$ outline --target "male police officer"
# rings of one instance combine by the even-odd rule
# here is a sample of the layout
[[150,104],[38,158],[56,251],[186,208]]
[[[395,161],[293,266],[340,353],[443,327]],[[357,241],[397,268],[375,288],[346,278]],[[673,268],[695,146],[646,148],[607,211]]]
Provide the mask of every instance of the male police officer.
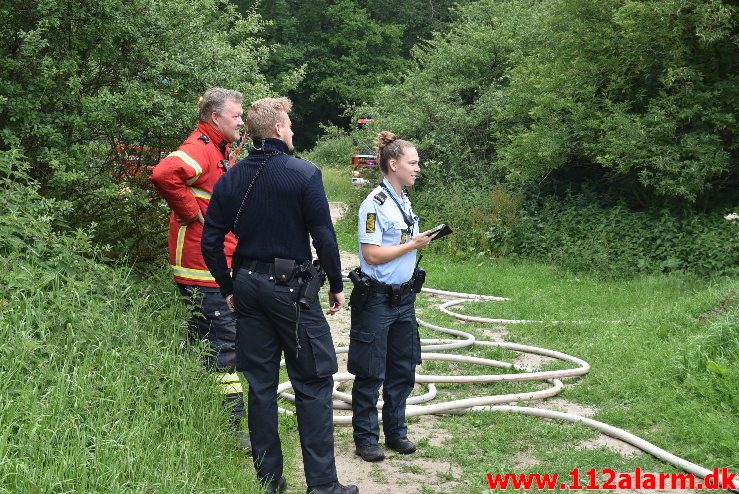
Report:
[[[239,377],[234,371],[236,326],[236,321],[219,291],[215,280],[208,271],[201,254],[200,244],[204,217],[214,185],[232,164],[229,157],[230,143],[239,139],[242,124],[242,94],[236,91],[212,87],[206,91],[201,100],[198,126],[175,152],[162,159],[152,172],[151,180],[172,210],[169,233],[169,260],[176,283],[191,314],[189,325],[191,335],[208,342],[212,352],[205,363],[212,369],[231,410],[233,425],[238,431],[243,414],[243,394]],[[225,238],[228,262],[236,244],[236,240],[231,234]],[[248,436],[239,430],[239,441],[244,448],[249,449]]]
[[[281,354],[284,349],[288,372],[296,397],[296,409],[308,492],[316,494],[357,494],[357,486],[343,486],[337,481],[332,416],[332,376],[337,370],[336,356],[329,328],[317,297],[300,293],[309,276],[318,276],[313,265],[308,236],[312,237],[322,267],[329,281],[329,315],[337,312],[344,303],[343,287],[338,248],[320,172],[313,164],[288,155],[293,150],[290,112],[292,103],[286,98],[266,98],[253,102],[247,115],[247,128],[256,148],[217,183],[207,212],[202,243],[203,256],[228,303],[237,313],[237,370],[243,370],[249,383],[248,418],[253,449],[252,453],[258,476],[269,493],[284,492],[283,459],[278,433],[276,392]],[[233,279],[229,273],[223,250],[224,235],[231,231],[239,238],[234,258]]]

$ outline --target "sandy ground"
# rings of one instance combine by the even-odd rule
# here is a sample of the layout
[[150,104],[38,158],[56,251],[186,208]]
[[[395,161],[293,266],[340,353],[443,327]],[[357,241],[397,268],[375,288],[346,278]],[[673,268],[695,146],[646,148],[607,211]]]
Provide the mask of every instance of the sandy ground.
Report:
[[[335,430],[336,462],[339,479],[344,484],[351,483],[358,486],[361,494],[438,494],[459,492],[462,472],[459,466],[450,461],[423,457],[425,445],[441,446],[453,440],[450,434],[437,426],[439,419],[434,416],[424,416],[409,420],[409,438],[416,441],[422,440],[416,455],[401,455],[387,449],[385,461],[373,463],[365,462],[355,455],[351,427],[338,426]],[[347,347],[349,340],[350,314],[347,307],[328,319],[336,347]],[[639,454],[638,450],[620,441],[602,435],[578,444],[578,448],[589,449],[608,448],[624,456],[631,456]],[[598,409],[582,406],[557,397],[541,402],[532,402],[526,406],[569,412],[588,417],[596,413]],[[519,471],[534,470],[539,460],[529,451],[512,452],[513,463]],[[538,369],[553,359],[523,353],[514,363],[533,369]],[[302,461],[298,463],[294,480],[289,480],[289,493],[303,493],[305,488]],[[480,337],[494,341],[502,341],[508,332],[504,326],[476,331]],[[342,270],[346,272],[360,264],[356,253],[341,251]],[[341,203],[330,203],[332,218],[334,222],[344,214],[345,206]],[[655,491],[618,490],[609,492],[636,494],[660,492],[687,493],[692,491],[685,490]],[[346,353],[338,355],[339,372],[346,372]],[[490,492],[481,480],[480,493]],[[352,287],[346,286],[347,301]],[[351,392],[345,386],[340,391]]]

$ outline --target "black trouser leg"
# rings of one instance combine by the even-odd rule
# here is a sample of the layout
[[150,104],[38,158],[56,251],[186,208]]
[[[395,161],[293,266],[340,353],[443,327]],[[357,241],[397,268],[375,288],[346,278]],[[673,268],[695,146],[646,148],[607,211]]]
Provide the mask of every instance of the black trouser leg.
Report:
[[278,429],[276,388],[278,384],[281,348],[278,336],[272,329],[266,317],[258,312],[240,310],[238,318],[238,346],[240,366],[249,383],[248,400],[248,417],[253,459],[258,478],[264,483],[281,477],[283,472],[283,458]]
[[377,444],[379,440],[379,424],[377,408],[378,391],[385,379],[385,360],[387,352],[387,337],[388,331],[396,316],[396,311],[387,304],[387,296],[375,293],[370,296],[363,309],[359,314],[352,314],[352,321],[348,359],[348,370],[355,375],[352,390],[352,420],[354,441],[357,446]]
[[378,444],[379,440],[379,422],[377,409],[378,393],[379,389],[382,384],[381,380],[374,378],[355,377],[352,389],[352,420],[354,443],[359,446]]
[[348,370],[355,375],[352,393],[352,418],[354,441],[357,446],[377,443],[379,439],[379,427],[376,407],[378,387],[383,386],[383,429],[386,441],[392,442],[406,436],[405,409],[407,398],[412,391],[415,380],[415,367],[420,361],[420,350],[414,306],[415,293],[404,294],[399,305],[393,308],[389,305],[387,295],[374,293],[367,302],[362,313],[352,315],[348,364]]
[[[254,453],[262,455],[258,470],[259,479],[268,480],[282,476],[282,455],[277,434],[277,416],[276,393],[280,350],[284,350],[288,374],[295,390],[297,416],[307,484],[312,487],[337,480],[335,464],[331,398],[333,386],[332,376],[337,370],[337,361],[329,328],[318,300],[307,310],[297,311],[298,285],[277,285],[266,275],[241,269],[235,279],[235,297],[237,306],[239,330],[237,337],[238,364],[249,380],[249,422]],[[266,432],[256,430],[257,426],[265,428]]]
[[[316,300],[308,310],[302,309],[296,311],[297,294],[278,286],[275,293],[274,304],[270,313],[273,323],[279,330],[284,350],[287,369],[296,397],[296,410],[307,486],[315,486],[338,480],[335,466],[332,399],[333,383],[333,374],[338,370],[335,352],[329,326],[323,314],[320,303]],[[284,302],[293,302],[292,311]]]
[[382,411],[383,423],[383,430],[386,442],[394,442],[399,439],[407,437],[407,428],[405,420],[405,411],[407,398],[412,392],[415,381],[415,369],[416,365],[414,355],[417,342],[417,325],[413,304],[398,307],[400,312],[397,320],[392,324],[388,332],[385,380],[383,387],[383,407]]
[[238,427],[241,419],[245,415],[242,389],[240,380],[235,371],[235,359],[236,321],[235,314],[230,311],[225,300],[217,288],[195,286],[178,284],[178,288],[191,315],[188,324],[189,337],[198,341],[206,341],[212,352],[204,358],[204,366],[212,372],[218,386],[224,396],[224,402],[231,414],[231,419],[234,426]]

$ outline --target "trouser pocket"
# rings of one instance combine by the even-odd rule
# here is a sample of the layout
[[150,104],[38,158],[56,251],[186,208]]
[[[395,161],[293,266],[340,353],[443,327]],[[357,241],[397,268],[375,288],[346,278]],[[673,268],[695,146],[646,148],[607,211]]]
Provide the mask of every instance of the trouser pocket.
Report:
[[351,331],[347,365],[348,371],[356,376],[363,377],[373,377],[377,372],[376,358],[377,348],[374,343],[375,337],[374,332],[355,331]]
[[312,359],[312,363],[306,366],[312,375],[307,377],[325,378],[331,376],[338,371],[337,360],[329,325],[326,323],[318,328],[310,328],[310,330],[301,324],[301,333],[306,334],[306,338],[309,348],[304,350],[309,354],[305,357]]

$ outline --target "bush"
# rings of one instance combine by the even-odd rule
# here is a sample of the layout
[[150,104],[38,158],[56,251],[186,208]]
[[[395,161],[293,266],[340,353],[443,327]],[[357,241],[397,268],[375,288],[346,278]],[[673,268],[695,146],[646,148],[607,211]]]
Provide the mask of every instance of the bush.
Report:
[[262,492],[250,466],[228,432],[228,416],[199,359],[202,348],[179,346],[185,336],[184,311],[164,283],[164,273],[147,283],[136,280],[128,269],[101,264],[101,251],[90,241],[90,233],[79,230],[67,233],[57,227],[60,202],[40,197],[18,150],[0,152],[0,255],[6,261],[0,285],[0,455],[0,493],[55,492]]
[[144,153],[140,165],[155,165],[161,150],[173,150],[197,124],[197,98],[207,87],[217,85],[240,90],[250,98],[271,92],[260,68],[269,50],[259,36],[261,22],[257,14],[239,15],[234,6],[223,0],[180,1],[52,0],[27,4],[22,8],[0,8],[0,123],[0,150],[20,149],[31,164],[28,173],[39,182],[42,195],[68,201],[72,205],[60,219],[75,228],[87,229],[92,221],[100,226],[92,232],[95,239],[112,245],[116,254],[151,259],[153,252],[161,252],[167,223],[158,199],[150,192],[144,166],[131,178],[120,146],[149,147],[153,152]]
[[621,203],[611,206],[601,205],[592,197],[578,195],[563,198],[548,197],[540,202],[526,205],[521,214],[521,221],[510,225],[496,223],[486,231],[492,249],[501,255],[521,256],[555,264],[566,269],[595,272],[614,277],[631,276],[642,273],[685,271],[702,275],[739,273],[739,226],[725,220],[719,213],[677,212],[668,210],[634,211]]
[[355,140],[349,135],[337,127],[333,126],[323,126],[324,134],[319,140],[316,145],[310,152],[306,154],[306,159],[311,161],[322,167],[342,167],[348,170],[354,150],[356,146]]
[[433,248],[456,257],[482,253],[495,257],[526,258],[556,265],[569,270],[594,273],[611,277],[628,277],[644,273],[671,272],[688,272],[706,276],[739,274],[739,221],[730,221],[717,211],[703,213],[687,209],[681,211],[662,209],[642,211],[634,210],[619,199],[608,199],[605,195],[582,190],[576,193],[535,197],[496,184],[489,189],[466,190],[459,186],[419,191],[414,195],[414,208],[424,221],[423,229],[446,221],[456,232],[447,240],[433,244]]
[[[399,84],[384,87],[372,107],[358,110],[381,116],[384,127],[417,144],[423,160],[438,162],[443,173],[431,172],[426,183],[433,188],[464,183],[469,187],[488,187],[501,180],[525,184],[534,190],[577,168],[597,173],[623,196],[638,199],[648,208],[672,203],[709,201],[722,193],[736,193],[739,182],[736,160],[736,6],[725,0],[665,0],[624,2],[620,0],[553,0],[547,2],[484,0],[460,7],[456,21],[414,52],[416,63]],[[568,175],[573,183],[580,182],[575,174]]]

